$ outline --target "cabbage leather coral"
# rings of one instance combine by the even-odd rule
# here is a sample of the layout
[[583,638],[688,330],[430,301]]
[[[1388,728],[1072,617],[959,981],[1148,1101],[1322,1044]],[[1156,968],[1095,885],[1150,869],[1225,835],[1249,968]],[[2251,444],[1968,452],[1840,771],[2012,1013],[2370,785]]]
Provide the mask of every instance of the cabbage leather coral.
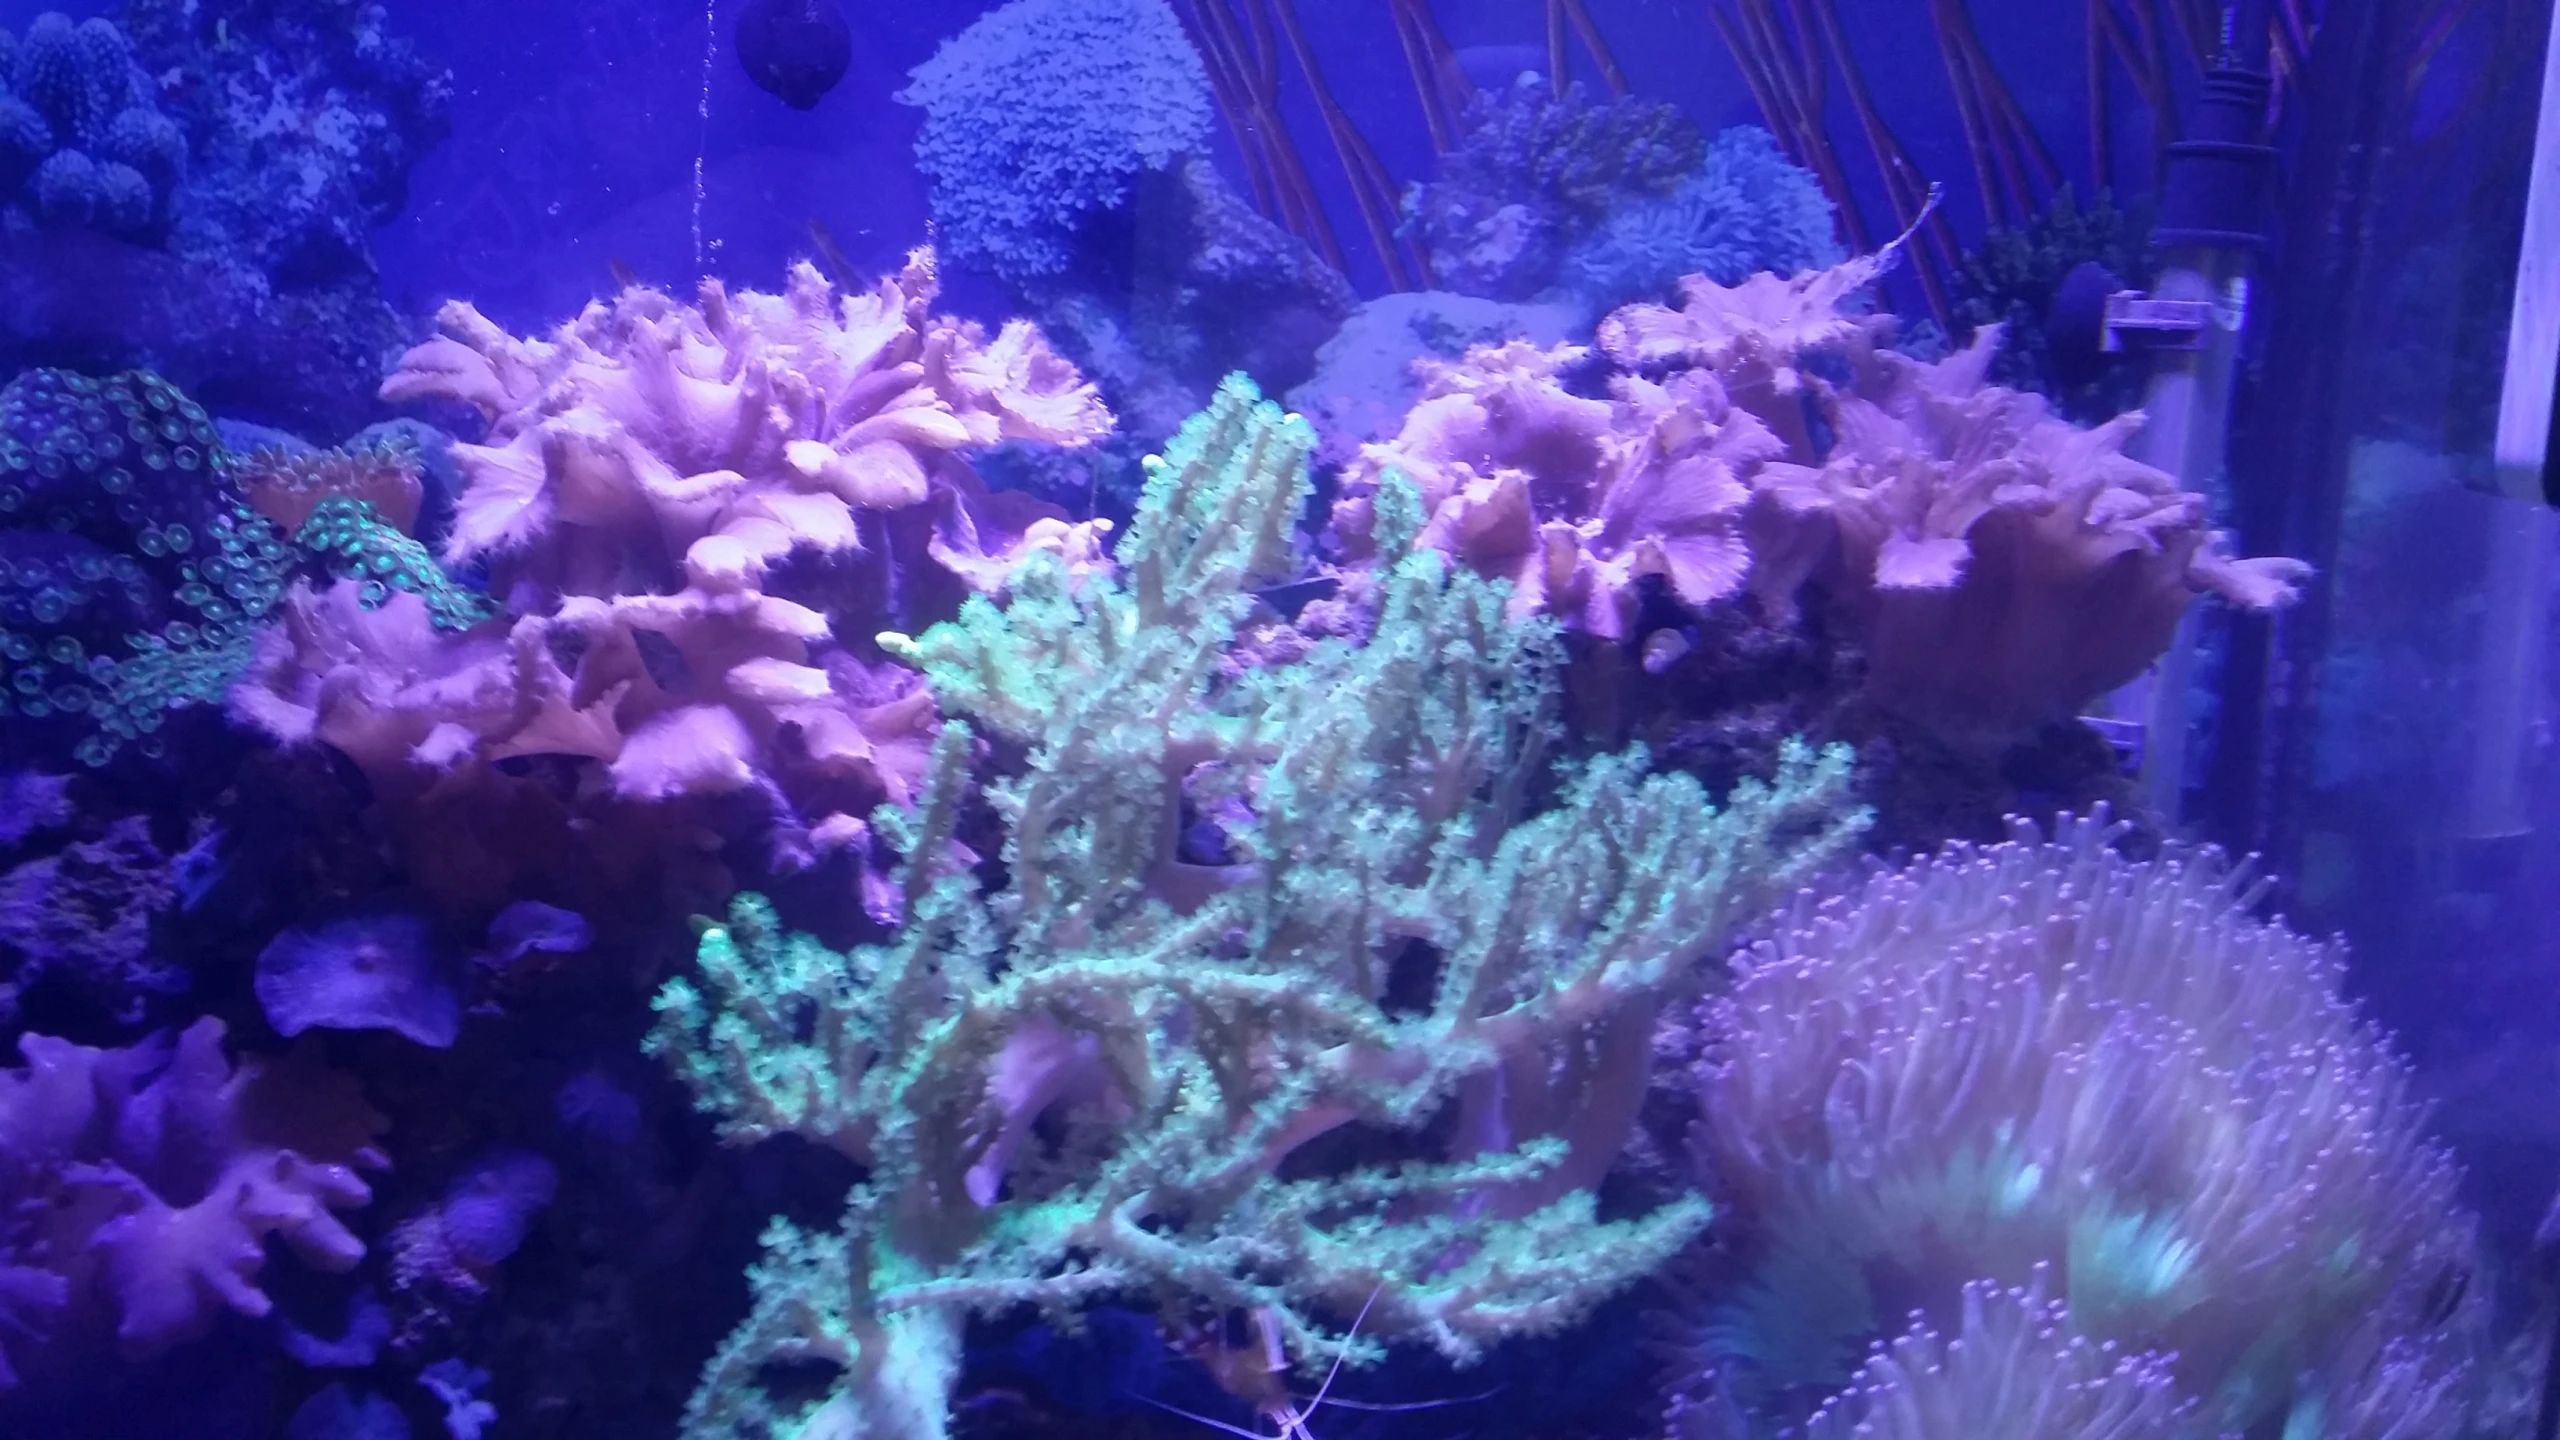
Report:
[[1891,319],[1849,313],[1851,298],[1891,260],[1892,249],[1791,278],[1760,274],[1731,287],[1691,276],[1679,307],[1632,305],[1603,321],[1597,343],[1618,363],[1653,373],[1704,367],[1786,441],[1786,453],[1754,473],[1754,590],[1785,611],[1809,578],[1859,639],[1868,659],[1868,698],[1961,747],[1995,748],[2025,731],[2072,716],[2101,693],[2131,681],[2164,649],[2188,603],[2210,593],[2251,611],[2288,604],[2309,567],[2288,559],[2234,559],[2209,523],[2206,499],[2122,452],[2142,420],[2136,412],[2087,430],[2052,413],[2043,398],[1987,382],[2001,332],[1985,326],[1968,349],[1932,365],[1883,349]]
[[[2042,397],[1985,383],[2000,331],[1991,326],[1967,349],[1933,364],[1875,348],[1854,354],[1855,383],[1817,387],[1834,439],[1820,463],[1775,462],[1759,473],[1759,488],[1795,556],[1825,551],[1813,570],[1865,636],[1871,697],[1949,737],[1994,740],[2074,715],[2088,701],[2137,677],[2168,644],[2179,618],[2197,595],[2213,594],[2245,610],[2267,611],[2290,601],[2310,568],[2292,559],[2234,559],[2207,522],[2207,500],[2122,452],[2142,418],[2135,413],[2086,429],[2053,415]],[[1788,571],[1774,566],[1766,579],[1782,588]]]
[[1612,640],[1629,637],[1636,617],[1639,579],[1658,575],[1683,602],[1700,608],[1740,589],[1750,564],[1742,520],[1751,495],[1745,478],[1783,448],[1764,423],[1732,405],[1712,372],[1692,370],[1661,383],[1621,376],[1610,401],[1574,395],[1560,377],[1587,353],[1570,345],[1543,351],[1517,342],[1472,350],[1455,362],[1423,361],[1424,395],[1393,439],[1367,446],[1346,475],[1334,515],[1337,532],[1356,553],[1369,551],[1375,493],[1389,471],[1402,474],[1419,489],[1428,516],[1416,543],[1447,552],[1483,576],[1508,580],[1513,615],[1548,614],[1581,631]]
[[1419,541],[1513,584],[1515,612],[1541,611],[1602,640],[1633,639],[1646,576],[1693,612],[1748,587],[1774,617],[1790,617],[1807,589],[1866,656],[1865,698],[1961,749],[1995,750],[2138,676],[2165,647],[2185,607],[2204,594],[2256,611],[2289,603],[2308,568],[2288,559],[2235,559],[2209,524],[2206,499],[2122,453],[2138,414],[2087,430],[2053,414],[2041,397],[1987,383],[1999,331],[1988,327],[1969,349],[1931,365],[1884,349],[1891,319],[1855,313],[1856,297],[1892,257],[1889,250],[1787,278],[1763,272],[1730,286],[1689,276],[1680,306],[1629,305],[1600,324],[1596,347],[1617,366],[1603,398],[1583,393],[1584,351],[1481,346],[1454,363],[1424,362],[1427,389],[1396,438],[1368,446],[1348,471],[1334,521],[1348,558],[1366,561],[1366,499],[1389,469],[1413,478],[1431,514]]
[[147,1356],[200,1333],[224,1310],[264,1317],[272,1304],[256,1284],[269,1238],[281,1239],[305,1262],[333,1272],[352,1268],[366,1248],[336,1213],[367,1204],[371,1191],[360,1173],[386,1164],[375,1142],[386,1123],[366,1105],[351,1076],[328,1068],[307,1048],[276,1058],[226,1059],[221,1021],[206,1017],[177,1035],[118,1050],[99,1050],[44,1036],[20,1036],[21,1068],[0,1070],[0,1192],[11,1200],[0,1216],[0,1389],[111,1338],[129,1356]]
[[1806,894],[1739,963],[1740,980],[1704,1010],[1696,1157],[1721,1210],[1713,1296],[1692,1328],[1700,1375],[1726,1402],[1779,1423],[1840,1389],[1869,1341],[1915,1312],[1943,1330],[1970,1311],[1969,1283],[2042,1284],[2071,1333],[2121,1353],[2156,1352],[2207,1435],[2317,1434],[2337,1440],[2460,1433],[2461,1382],[2480,1338],[2474,1226],[2458,1204],[2456,1168],[2424,1135],[2403,1065],[2342,995],[2340,953],[2249,913],[2261,892],[2212,852],[2172,848],[2147,862],[2123,858],[2104,819],[2066,820],[2050,840],[2020,822],[2006,843],[1961,847],[1831,894]]
[[283,739],[323,739],[354,756],[382,793],[420,797],[513,756],[574,756],[601,763],[617,798],[638,802],[756,793],[801,846],[860,843],[873,804],[908,800],[932,728],[931,702],[869,644],[875,632],[948,615],[965,595],[999,589],[1019,555],[1045,549],[1072,566],[1097,566],[1103,523],[1077,525],[1030,497],[986,490],[963,455],[1004,440],[1083,445],[1111,424],[1089,386],[1023,322],[995,333],[927,314],[936,281],[923,251],[871,292],[843,296],[805,264],[775,296],[705,284],[697,307],[640,287],[595,305],[546,339],[515,339],[458,302],[442,312],[444,335],[412,350],[382,388],[388,400],[439,398],[475,407],[489,423],[484,443],[453,447],[466,481],[445,553],[449,563],[481,562],[510,615],[446,639],[405,595],[368,609],[340,592],[297,590],[234,709]]
[[381,389],[387,401],[439,398],[471,405],[489,422],[485,442],[453,449],[466,482],[445,558],[488,561],[497,592],[528,581],[554,594],[610,597],[695,586],[714,596],[747,592],[796,547],[829,556],[886,547],[874,528],[882,514],[924,509],[937,550],[964,564],[1035,532],[1050,544],[1069,543],[1062,521],[980,487],[959,453],[1013,439],[1079,446],[1107,432],[1112,418],[1080,376],[1020,320],[990,339],[971,324],[928,315],[937,287],[930,251],[920,251],[869,294],[839,295],[811,264],[795,265],[783,294],[737,293],[707,280],[697,308],[639,286],[593,305],[547,339],[517,340],[459,301],[447,305],[438,321],[446,334],[410,351]]

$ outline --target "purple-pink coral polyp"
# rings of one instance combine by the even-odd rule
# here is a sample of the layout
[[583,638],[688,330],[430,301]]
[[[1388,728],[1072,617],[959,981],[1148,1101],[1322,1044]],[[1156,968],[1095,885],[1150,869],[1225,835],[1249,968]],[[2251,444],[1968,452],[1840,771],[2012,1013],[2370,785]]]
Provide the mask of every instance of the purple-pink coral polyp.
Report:
[[[2334,947],[2252,915],[2262,890],[2214,853],[2173,846],[2142,862],[2116,853],[2124,832],[2099,818],[2063,822],[2049,841],[2020,821],[2005,844],[1964,847],[1800,901],[1743,954],[1732,991],[1706,1006],[1695,1158],[1723,1213],[1719,1264],[1738,1268],[1702,1329],[1738,1384],[1787,1392],[1843,1377],[1812,1372],[1847,1358],[1872,1326],[1917,1307],[1950,1324],[1963,1286],[1986,1277],[2013,1284],[2046,1267],[2078,1335],[2173,1358],[2178,1385],[2234,1433],[2272,1434],[2298,1398],[2301,1413],[2391,1411],[2393,1423],[2320,1430],[2329,1435],[2454,1435],[2442,1384],[2472,1359],[2485,1299],[2467,1281],[2479,1259],[2450,1158],[2427,1139],[2403,1064],[2343,995],[2343,958]],[[2407,1360],[2395,1379],[2375,1359],[2389,1351]]]
[[119,1050],[99,1050],[35,1034],[19,1038],[23,1067],[0,1071],[0,1191],[14,1200],[0,1221],[0,1389],[34,1363],[74,1362],[89,1345],[112,1337],[129,1356],[147,1356],[201,1332],[224,1309],[257,1318],[272,1307],[256,1283],[270,1236],[284,1240],[307,1264],[342,1272],[362,1258],[365,1246],[335,1213],[370,1201],[363,1173],[388,1163],[375,1143],[386,1122],[366,1105],[352,1077],[329,1068],[307,1047],[277,1058],[226,1059],[221,1022],[206,1017],[179,1034]]
[[289,929],[275,937],[258,956],[254,987],[271,1024],[288,1038],[311,1028],[394,1030],[421,1045],[438,1048],[451,1045],[459,1032],[462,1013],[450,962],[435,943],[430,922],[422,916],[397,911],[351,916],[318,927]]

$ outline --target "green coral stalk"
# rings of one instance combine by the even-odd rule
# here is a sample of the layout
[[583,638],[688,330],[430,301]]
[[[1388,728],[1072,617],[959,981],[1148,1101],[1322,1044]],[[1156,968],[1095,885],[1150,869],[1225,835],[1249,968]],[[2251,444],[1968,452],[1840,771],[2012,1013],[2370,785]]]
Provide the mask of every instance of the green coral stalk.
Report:
[[[922,668],[949,715],[922,804],[877,819],[905,856],[906,925],[894,942],[839,956],[779,928],[753,897],[703,939],[699,977],[667,986],[652,1041],[740,1142],[792,1130],[866,1165],[837,1238],[777,1224],[755,1277],[755,1310],[704,1375],[688,1434],[938,1437],[962,1318],[1032,1304],[1064,1317],[1099,1295],[1260,1312],[1299,1364],[1320,1365],[1353,1344],[1337,1323],[1368,1304],[1368,1334],[1425,1342],[1462,1363],[1499,1338],[1565,1325],[1692,1239],[1707,1213],[1692,1197],[1627,1220],[1598,1220],[1591,1190],[1629,1133],[1656,1009],[1704,984],[1734,920],[1842,851],[1863,820],[1843,803],[1849,757],[1790,748],[1779,775],[1715,805],[1691,777],[1649,774],[1641,753],[1561,766],[1548,755],[1559,653],[1552,626],[1506,621],[1503,589],[1411,547],[1419,501],[1401,482],[1382,489],[1380,525],[1406,557],[1382,581],[1373,633],[1258,669],[1235,663],[1259,585],[1288,572],[1313,435],[1234,377],[1155,461],[1116,575],[1079,575],[1034,555],[1002,604],[973,599],[955,622],[889,645]],[[991,894],[951,856],[972,757],[987,739],[1017,759],[982,794],[1004,825],[1007,885]],[[757,1380],[783,1359],[830,1360],[840,1373],[831,1396],[776,1397]]]

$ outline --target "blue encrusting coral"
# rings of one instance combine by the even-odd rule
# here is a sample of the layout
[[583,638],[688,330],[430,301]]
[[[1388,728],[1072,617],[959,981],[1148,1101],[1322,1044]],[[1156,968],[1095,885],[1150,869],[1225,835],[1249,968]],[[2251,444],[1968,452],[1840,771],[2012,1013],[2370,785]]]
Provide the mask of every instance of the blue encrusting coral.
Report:
[[[98,373],[146,365],[236,411],[342,433],[364,423],[375,372],[402,340],[402,326],[382,299],[367,232],[404,203],[410,167],[446,131],[449,79],[389,28],[380,6],[321,0],[124,0],[111,14],[78,21],[47,11],[16,36],[0,35],[0,292],[15,321],[0,337],[0,364],[69,364]],[[33,279],[45,273],[81,274],[79,305]]]
[[899,99],[925,111],[916,141],[916,165],[933,183],[934,211],[948,255],[1022,286],[1055,278],[1067,268],[1078,225],[1122,202],[1141,173],[1164,170],[1206,144],[1215,117],[1202,64],[1166,0],[1026,0],[996,9],[954,37],[917,70]]

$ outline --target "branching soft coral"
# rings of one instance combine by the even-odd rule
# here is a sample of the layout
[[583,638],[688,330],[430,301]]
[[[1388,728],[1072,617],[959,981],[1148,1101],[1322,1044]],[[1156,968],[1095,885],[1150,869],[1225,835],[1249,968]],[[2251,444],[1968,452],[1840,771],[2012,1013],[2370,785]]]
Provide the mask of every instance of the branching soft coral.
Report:
[[601,762],[618,797],[642,802],[759,792],[787,831],[786,848],[862,843],[871,805],[908,799],[932,728],[931,703],[869,644],[874,632],[947,616],[963,596],[998,589],[1018,556],[1043,549],[1074,567],[1098,566],[1103,523],[1077,525],[1030,497],[987,491],[963,453],[1009,439],[1078,446],[1107,430],[1111,418],[1079,375],[1021,321],[993,335],[926,310],[936,290],[930,253],[921,251],[871,293],[841,295],[804,263],[781,294],[735,293],[706,281],[697,307],[641,287],[595,305],[547,339],[515,339],[459,302],[443,312],[444,336],[413,349],[383,387],[386,399],[443,398],[478,408],[490,426],[484,443],[453,449],[467,482],[446,551],[452,561],[483,561],[512,616],[451,638],[431,634],[416,603],[396,595],[371,612],[338,593],[297,592],[233,708],[284,739],[322,738],[356,758],[383,795],[452,792],[500,759],[557,754]]
[[[789,1130],[865,1164],[840,1235],[774,1222],[749,1317],[709,1365],[688,1422],[697,1438],[851,1433],[887,1440],[939,1438],[964,1315],[1035,1305],[1063,1314],[1106,1294],[1258,1312],[1300,1366],[1344,1351],[1343,1320],[1468,1361],[1500,1337],[1552,1330],[1668,1257],[1705,1217],[1688,1199],[1604,1220],[1593,1192],[1632,1129],[1658,1006],[1708,982],[1723,935],[1761,899],[1839,853],[1862,821],[1839,803],[1848,757],[1791,747],[1774,779],[1739,786],[1718,807],[1689,776],[1651,774],[1633,753],[1554,771],[1547,762],[1556,655],[1548,625],[1507,621],[1498,589],[1424,549],[1390,566],[1365,639],[1322,641],[1285,662],[1228,670],[1257,586],[1286,574],[1314,436],[1235,378],[1159,457],[1114,573],[1082,576],[1037,556],[1002,607],[983,600],[900,650],[913,654],[950,712],[924,802],[887,822],[906,855],[907,927],[893,942],[842,956],[778,931],[770,908],[749,900],[703,942],[700,973],[665,987],[652,1040],[741,1143]],[[948,860],[975,730],[1021,758],[984,790],[1007,835],[999,891]],[[767,1392],[778,1360],[837,1372],[823,1410]],[[1402,554],[1422,519],[1406,485],[1380,497],[1382,543]]]
[[176,1036],[122,1050],[99,1050],[41,1036],[20,1037],[23,1068],[0,1071],[0,1191],[13,1199],[0,1224],[0,1388],[15,1382],[20,1370],[111,1336],[132,1356],[152,1354],[201,1331],[224,1309],[262,1317],[271,1304],[255,1283],[269,1237],[281,1238],[306,1262],[332,1271],[353,1267],[365,1248],[334,1212],[364,1205],[371,1193],[359,1172],[386,1164],[374,1142],[386,1123],[365,1104],[351,1077],[328,1068],[307,1048],[277,1059],[226,1060],[221,1022],[207,1017]]

